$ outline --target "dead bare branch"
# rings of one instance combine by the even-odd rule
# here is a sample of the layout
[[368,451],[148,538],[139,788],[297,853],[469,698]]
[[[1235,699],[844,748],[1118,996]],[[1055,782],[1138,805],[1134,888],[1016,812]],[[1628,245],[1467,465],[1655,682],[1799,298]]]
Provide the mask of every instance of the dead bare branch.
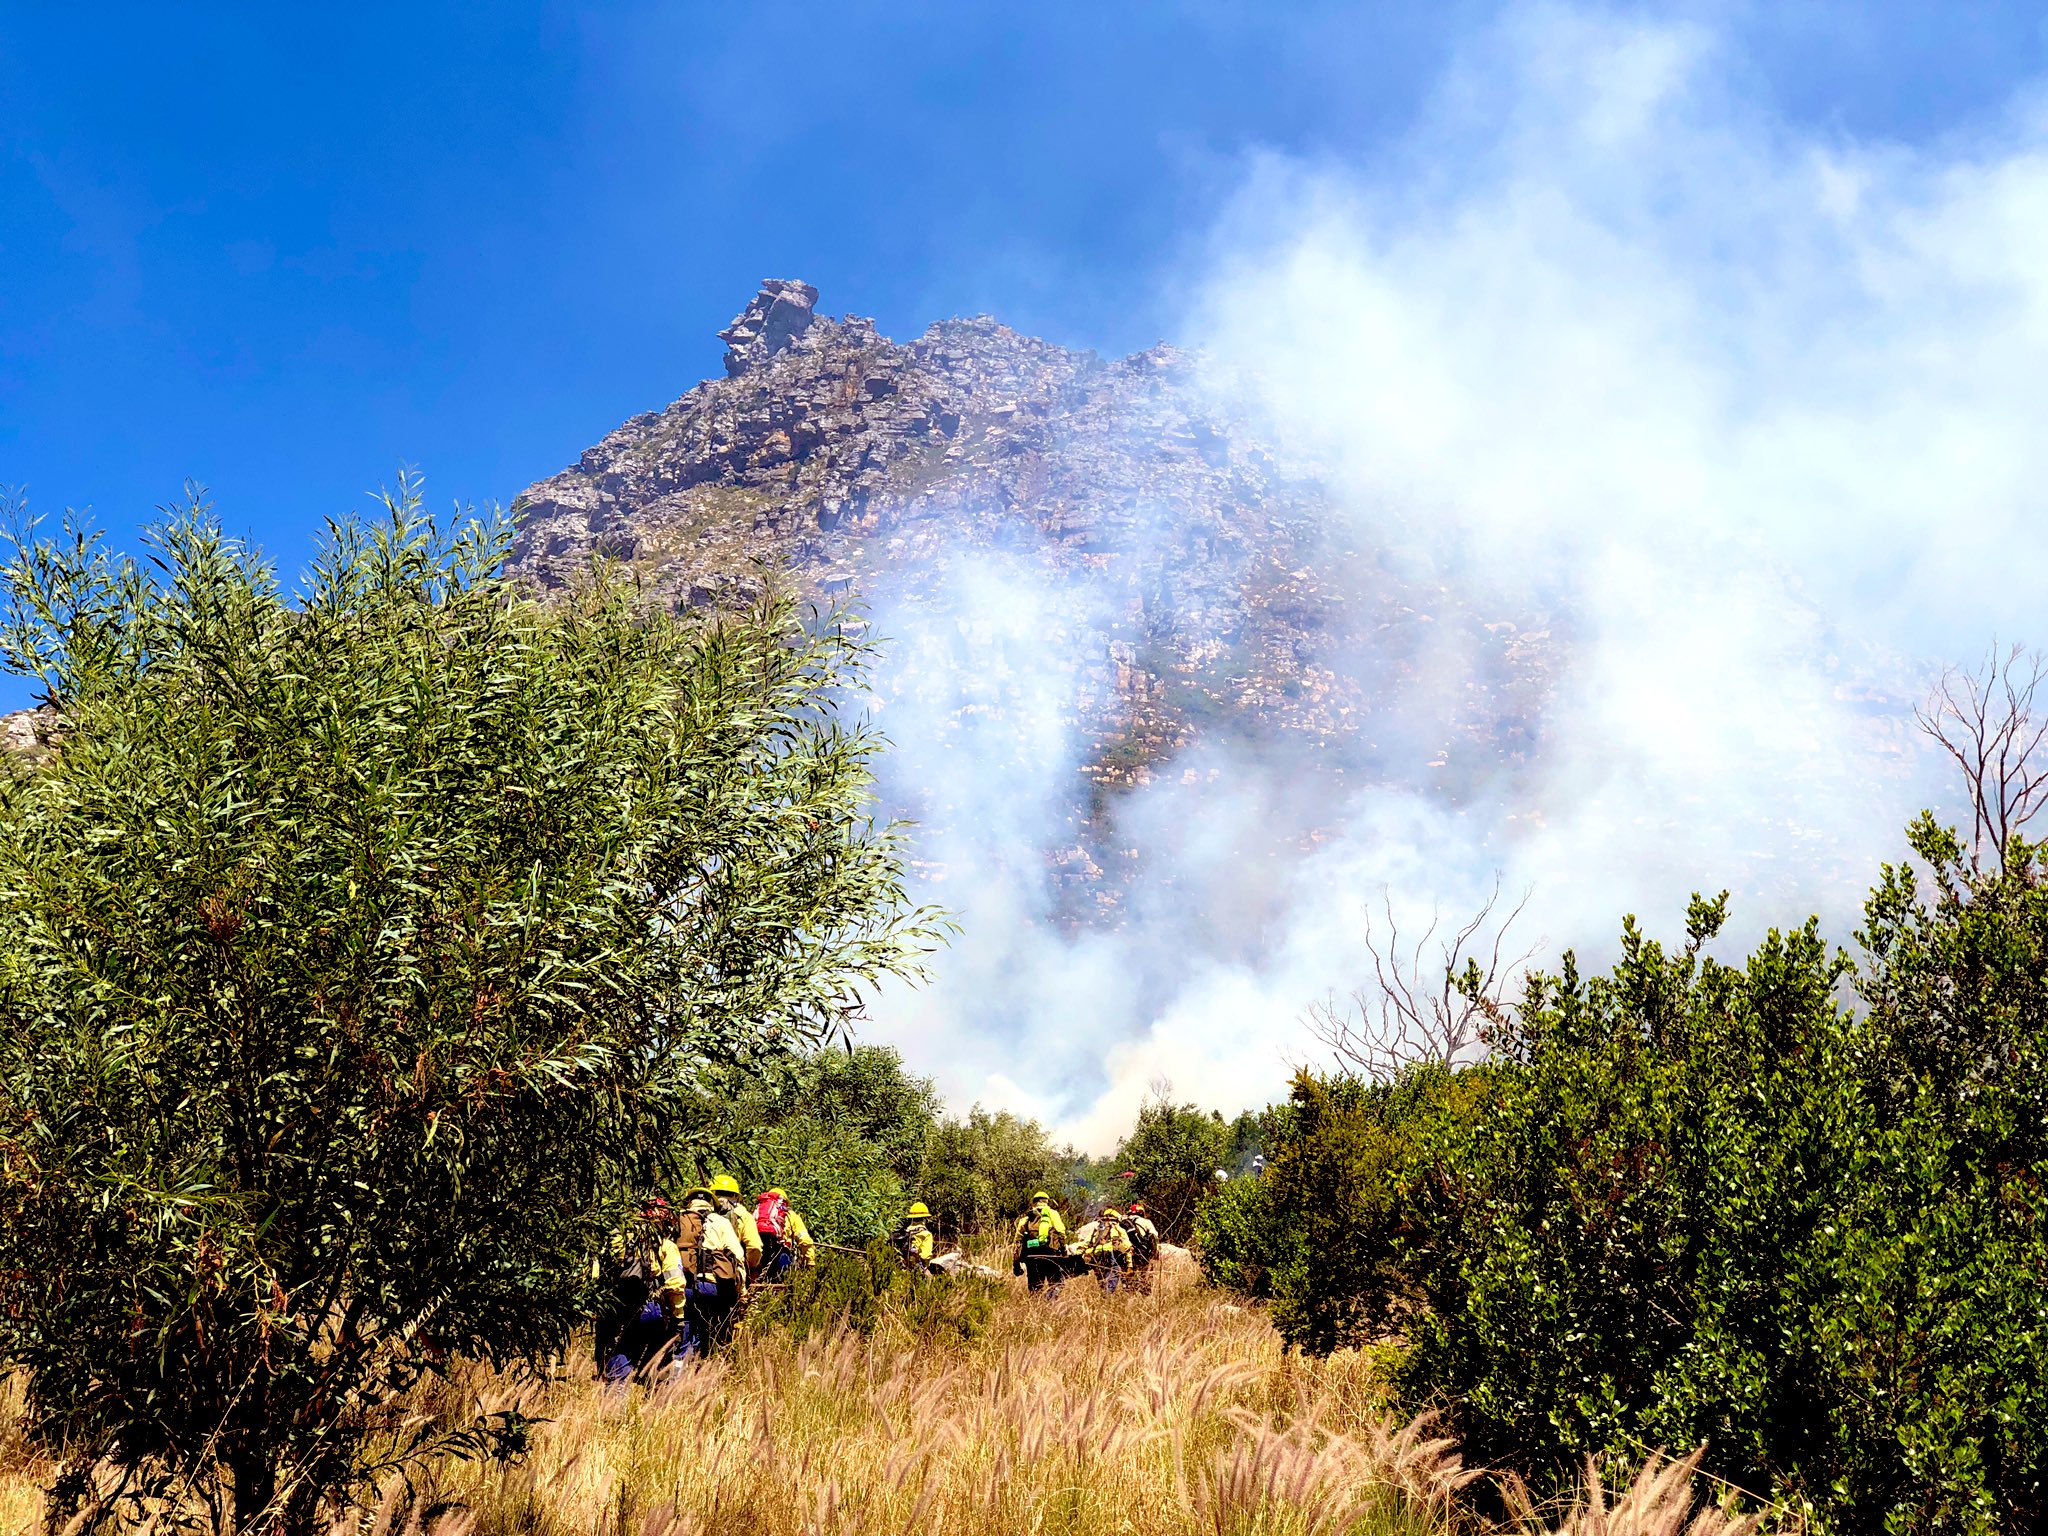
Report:
[[[1382,890],[1383,931],[1376,931],[1369,913],[1360,938],[1372,970],[1370,980],[1341,1002],[1333,995],[1308,1007],[1304,1021],[1311,1035],[1336,1057],[1341,1070],[1381,1082],[1416,1062],[1460,1063],[1483,1054],[1487,1035],[1503,1018],[1501,988],[1529,961],[1534,948],[1510,956],[1507,935],[1526,908],[1531,893],[1526,890],[1509,911],[1499,913],[1501,885],[1497,874],[1492,889],[1475,914],[1441,940],[1442,917],[1438,908],[1412,945],[1404,942],[1389,892]],[[1434,939],[1437,954],[1428,957]]]
[[2041,749],[2048,738],[2048,717],[2036,700],[2048,672],[2048,655],[2013,644],[2001,652],[1995,643],[1982,664],[1972,671],[1948,666],[1915,715],[1921,730],[1946,752],[1962,772],[1973,813],[1971,862],[1980,870],[1994,857],[2002,867],[2007,847],[2048,804],[2048,754]]

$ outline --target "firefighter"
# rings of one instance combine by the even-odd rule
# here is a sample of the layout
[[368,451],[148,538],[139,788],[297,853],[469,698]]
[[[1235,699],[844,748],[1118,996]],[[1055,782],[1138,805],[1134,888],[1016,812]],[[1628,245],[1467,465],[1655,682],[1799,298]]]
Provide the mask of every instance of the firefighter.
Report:
[[1063,1279],[1067,1234],[1063,1219],[1051,1203],[1050,1195],[1042,1190],[1034,1193],[1026,1213],[1017,1220],[1015,1228],[1016,1246],[1013,1273],[1026,1275],[1029,1290],[1035,1292],[1048,1286],[1056,1295]]
[[607,1283],[608,1299],[595,1321],[594,1356],[601,1381],[622,1382],[654,1360],[674,1335],[685,1283],[680,1254],[670,1234],[675,1216],[665,1200],[655,1195],[614,1238],[608,1254],[594,1264],[595,1274]]
[[1123,1276],[1130,1266],[1133,1247],[1120,1212],[1115,1208],[1107,1208],[1097,1218],[1083,1225],[1073,1234],[1072,1251],[1094,1271],[1103,1291],[1114,1294],[1120,1287]]
[[735,1231],[745,1250],[747,1277],[750,1283],[758,1278],[764,1261],[764,1249],[753,1213],[743,1202],[739,1183],[731,1174],[719,1174],[712,1179],[708,1187],[717,1211]]
[[1131,1245],[1130,1284],[1132,1289],[1141,1294],[1149,1294],[1152,1288],[1151,1268],[1157,1257],[1161,1239],[1158,1229],[1149,1217],[1145,1203],[1133,1200],[1126,1209],[1125,1224]]
[[748,1288],[748,1252],[737,1230],[717,1208],[711,1188],[699,1187],[690,1191],[676,1220],[675,1247],[683,1299],[678,1354],[707,1356],[725,1344]]
[[930,1274],[935,1253],[935,1237],[930,1227],[931,1211],[921,1199],[910,1205],[897,1229],[891,1236],[891,1241],[904,1267],[916,1274]]
[[816,1249],[802,1216],[790,1206],[785,1191],[772,1187],[758,1197],[753,1215],[763,1254],[761,1277],[770,1282],[781,1280],[794,1264],[810,1269],[816,1266]]

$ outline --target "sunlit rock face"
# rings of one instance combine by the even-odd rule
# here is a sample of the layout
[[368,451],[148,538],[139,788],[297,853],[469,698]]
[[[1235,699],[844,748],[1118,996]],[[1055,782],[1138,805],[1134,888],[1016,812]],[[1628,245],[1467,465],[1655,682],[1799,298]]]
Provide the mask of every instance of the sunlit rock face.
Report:
[[[1439,583],[1397,543],[1362,537],[1358,516],[1333,517],[1333,491],[1317,465],[1292,457],[1195,355],[1164,345],[1113,361],[1027,337],[987,317],[942,321],[908,344],[880,335],[871,320],[821,316],[810,284],[770,280],[725,330],[727,377],[700,383],[664,409],[627,420],[567,469],[520,495],[514,574],[545,590],[577,580],[597,554],[626,564],[654,600],[696,608],[732,607],[756,596],[771,568],[820,601],[857,594],[892,636],[916,628],[877,685],[883,698],[931,690],[917,660],[939,637],[941,663],[1000,680],[987,698],[953,702],[961,710],[1005,708],[1004,677],[1051,674],[1071,743],[1073,844],[1048,855],[1091,892],[1083,905],[1114,904],[1114,880],[1103,882],[1099,831],[1121,788],[1188,767],[1175,761],[1208,738],[1253,751],[1296,754],[1325,787],[1393,778],[1457,794],[1461,783],[1517,765],[1530,750],[1551,654],[1548,619]],[[963,597],[958,573],[965,564],[994,564],[1028,585],[1039,608],[1028,636]],[[1312,839],[1318,815],[1305,803],[1292,834]]]

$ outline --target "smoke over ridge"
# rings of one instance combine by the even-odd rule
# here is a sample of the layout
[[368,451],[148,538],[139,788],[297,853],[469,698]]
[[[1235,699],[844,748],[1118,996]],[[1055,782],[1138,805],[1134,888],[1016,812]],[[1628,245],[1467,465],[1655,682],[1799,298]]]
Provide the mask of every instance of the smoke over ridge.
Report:
[[[1516,12],[1455,64],[1399,150],[1368,165],[1256,158],[1198,253],[1183,336],[1204,350],[1218,390],[1255,400],[1272,432],[1341,491],[1332,541],[1371,537],[1428,581],[1501,594],[1505,612],[1554,618],[1569,642],[1533,763],[1456,798],[1436,791],[1419,753],[1412,778],[1309,807],[1298,766],[1214,742],[1183,757],[1119,808],[1117,829],[1139,858],[1125,920],[1111,929],[1054,922],[1045,855],[1073,840],[1061,799],[1085,747],[1064,724],[1078,617],[1106,598],[1082,581],[1050,585],[1028,557],[961,559],[938,603],[872,594],[878,627],[895,640],[879,718],[900,748],[888,768],[892,797],[947,807],[923,838],[964,931],[929,988],[882,997],[869,1033],[902,1044],[953,1100],[1020,1108],[1092,1148],[1112,1143],[1152,1081],[1225,1111],[1268,1101],[1309,1048],[1297,1022],[1306,1003],[1361,981],[1360,923],[1385,888],[1401,913],[1469,913],[1495,883],[1534,891],[1522,938],[1598,957],[1628,911],[1669,934],[1691,889],[1736,889],[1733,944],[1818,910],[1845,941],[1863,889],[1913,811],[1947,788],[1910,730],[1909,709],[1933,664],[1978,655],[1994,636],[2033,637],[2048,558],[2037,502],[2048,475],[2048,113],[2032,94],[1971,134],[1923,148],[1795,132],[1737,90],[1742,63],[1712,31],[1549,7]],[[1448,644],[1380,724],[1429,740],[1434,689],[1454,688],[1465,660]],[[1317,658],[1338,669],[1370,669],[1356,651]]]

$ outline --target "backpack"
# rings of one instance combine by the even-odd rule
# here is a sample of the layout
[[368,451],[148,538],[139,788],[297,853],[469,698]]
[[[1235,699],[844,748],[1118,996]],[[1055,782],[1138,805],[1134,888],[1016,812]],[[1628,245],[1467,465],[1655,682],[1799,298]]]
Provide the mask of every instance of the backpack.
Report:
[[1116,1236],[1122,1232],[1128,1239],[1128,1233],[1121,1222],[1101,1217],[1093,1226],[1089,1247],[1091,1254],[1115,1256],[1117,1250]]
[[1055,1223],[1053,1213],[1049,1210],[1038,1217],[1028,1212],[1021,1224],[1023,1229],[1022,1247],[1027,1255],[1056,1255],[1063,1252],[1065,1247],[1064,1235]]
[[1149,1264],[1156,1255],[1158,1239],[1156,1232],[1147,1229],[1143,1224],[1132,1222],[1127,1229],[1136,1261],[1141,1264]]
[[650,1289],[661,1268],[658,1247],[658,1235],[652,1227],[644,1223],[629,1230],[623,1230],[614,1236],[601,1269],[602,1277],[617,1289],[629,1290],[635,1286]]
[[788,1202],[779,1196],[763,1193],[754,1213],[758,1232],[764,1239],[770,1236],[781,1237],[785,1235],[789,1208]]
[[738,1261],[729,1251],[706,1248],[704,1241],[707,1216],[704,1212],[686,1209],[679,1214],[675,1239],[685,1275],[695,1278],[737,1282],[739,1275]]

